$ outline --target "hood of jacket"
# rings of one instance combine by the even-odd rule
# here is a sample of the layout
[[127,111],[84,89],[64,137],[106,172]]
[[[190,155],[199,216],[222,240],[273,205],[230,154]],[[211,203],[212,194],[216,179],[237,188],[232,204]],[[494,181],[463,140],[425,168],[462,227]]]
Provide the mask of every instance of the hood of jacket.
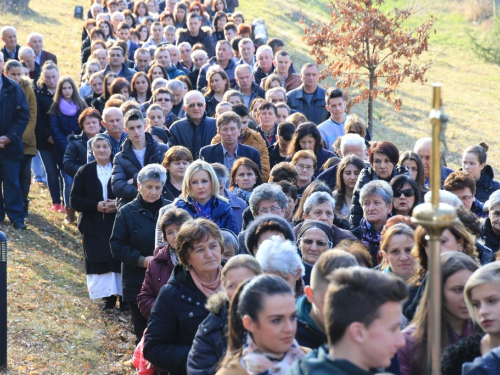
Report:
[[77,141],[79,141],[85,144],[86,145],[88,140],[89,140],[87,135],[86,134],[82,132],[82,133],[77,135],[73,134],[70,134],[68,137],[68,142]]
[[481,185],[479,186],[483,186],[487,188],[491,186],[493,182],[494,178],[494,173],[493,169],[490,165],[486,164],[481,173],[481,175],[480,179],[476,182],[476,186]]
[[209,310],[212,314],[219,315],[225,315],[223,314],[222,314],[224,309],[226,313],[226,318],[227,316],[227,309],[225,308],[226,304],[228,308],[229,303],[227,295],[225,291],[223,290],[219,290],[219,291],[208,298],[206,305],[207,310]]
[[315,332],[324,336],[325,341],[327,340],[326,335],[316,324],[310,316],[310,312],[312,308],[312,304],[308,301],[306,295],[301,296],[303,297],[298,298],[296,302],[297,308],[297,318],[302,321],[306,324],[310,326]]

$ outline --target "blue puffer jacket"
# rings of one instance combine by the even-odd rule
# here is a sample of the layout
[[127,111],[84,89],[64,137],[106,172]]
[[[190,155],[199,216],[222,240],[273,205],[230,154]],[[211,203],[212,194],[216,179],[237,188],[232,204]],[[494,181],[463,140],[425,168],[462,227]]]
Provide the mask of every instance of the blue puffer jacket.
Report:
[[500,347],[498,347],[487,353],[481,357],[476,358],[473,362],[468,363],[464,363],[462,367],[462,375],[495,375],[500,374]]
[[68,139],[70,135],[79,135],[82,131],[78,124],[78,118],[81,112],[82,111],[78,111],[76,115],[72,116],[68,116],[61,113],[54,115],[50,115],[50,121],[52,137],[54,142],[54,153],[56,160],[58,164],[62,165],[65,152],[69,142]]
[[[212,203],[210,220],[216,223],[219,227],[231,230],[233,233],[238,234],[238,228],[234,214],[234,213],[229,203],[217,198],[214,198]],[[173,203],[174,206],[181,208],[185,210],[194,218],[202,217],[197,213],[195,208],[190,197],[189,196],[187,201],[179,197]]]
[[23,159],[23,147],[22,136],[28,124],[30,117],[28,102],[24,93],[19,85],[2,74],[0,77],[3,81],[2,88],[0,94],[0,136],[7,136],[12,142],[0,149],[0,159],[19,160]]
[[481,174],[480,179],[476,181],[476,191],[475,196],[479,201],[483,203],[487,201],[493,192],[500,189],[500,182],[494,179],[494,173],[492,167],[486,164]]

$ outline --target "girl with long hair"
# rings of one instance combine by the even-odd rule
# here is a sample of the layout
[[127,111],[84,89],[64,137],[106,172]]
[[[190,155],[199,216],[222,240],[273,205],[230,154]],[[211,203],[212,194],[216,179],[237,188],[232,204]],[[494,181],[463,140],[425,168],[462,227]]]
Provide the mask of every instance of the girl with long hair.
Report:
[[351,154],[342,159],[337,169],[336,188],[333,194],[336,201],[335,212],[335,216],[346,221],[345,225],[348,229],[348,221],[354,188],[357,182],[360,173],[363,168],[365,168],[365,165],[362,159],[355,155]]

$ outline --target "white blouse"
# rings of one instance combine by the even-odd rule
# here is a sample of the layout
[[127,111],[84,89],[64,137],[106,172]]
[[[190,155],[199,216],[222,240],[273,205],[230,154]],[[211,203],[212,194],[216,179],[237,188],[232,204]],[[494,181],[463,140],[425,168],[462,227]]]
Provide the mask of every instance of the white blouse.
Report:
[[103,199],[106,200],[108,199],[108,191],[107,189],[108,183],[111,177],[112,171],[112,164],[110,161],[106,166],[102,166],[98,164],[97,165],[97,175],[101,183],[102,187],[103,195]]

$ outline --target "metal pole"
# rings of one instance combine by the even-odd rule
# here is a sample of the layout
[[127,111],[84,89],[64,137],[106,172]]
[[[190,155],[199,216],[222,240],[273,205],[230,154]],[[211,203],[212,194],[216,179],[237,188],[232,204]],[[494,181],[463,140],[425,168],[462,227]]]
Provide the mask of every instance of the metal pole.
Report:
[[433,92],[432,109],[430,115],[432,127],[432,139],[430,184],[432,193],[432,202],[417,206],[414,211],[412,220],[416,223],[423,226],[429,235],[429,274],[428,285],[430,289],[429,314],[428,321],[427,354],[428,352],[427,374],[440,375],[441,371],[440,361],[441,351],[441,287],[440,250],[440,240],[443,229],[457,220],[455,211],[453,207],[439,202],[439,193],[441,181],[441,162],[440,141],[443,113],[441,106],[441,84],[433,84]]
[[7,238],[4,233],[0,231],[0,369],[3,369],[7,367],[7,257],[8,253],[7,244]]

